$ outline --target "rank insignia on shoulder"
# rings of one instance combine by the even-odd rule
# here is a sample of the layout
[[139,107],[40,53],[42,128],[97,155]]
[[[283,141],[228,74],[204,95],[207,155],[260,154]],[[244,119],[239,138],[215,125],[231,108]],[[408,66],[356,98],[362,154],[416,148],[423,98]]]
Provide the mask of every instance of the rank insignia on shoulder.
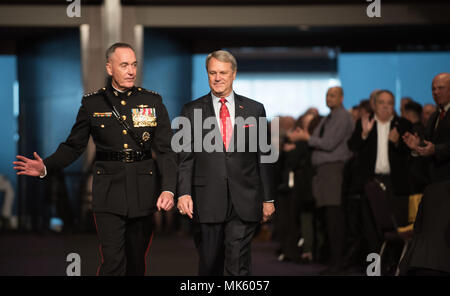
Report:
[[93,112],[93,117],[111,117],[112,115],[112,113],[110,112],[95,112],[94,114]]
[[138,87],[138,91],[145,91],[158,96],[162,96],[160,94],[155,91],[151,90],[143,89],[145,88]]
[[155,108],[147,108],[147,105],[139,105],[138,108],[133,108],[132,111],[132,116],[134,127],[153,127],[157,126],[157,121],[156,112]]
[[85,98],[96,94],[100,91],[94,91],[96,92],[91,92],[84,95],[83,94],[83,98],[84,96]]

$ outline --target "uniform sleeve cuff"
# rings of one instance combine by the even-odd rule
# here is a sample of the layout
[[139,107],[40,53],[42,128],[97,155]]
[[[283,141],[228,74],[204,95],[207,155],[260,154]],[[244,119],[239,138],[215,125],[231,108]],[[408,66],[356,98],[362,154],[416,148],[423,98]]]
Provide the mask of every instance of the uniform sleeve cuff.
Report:
[[170,191],[164,191],[162,192],[167,192],[171,194],[172,196],[173,197],[174,197],[174,193]]

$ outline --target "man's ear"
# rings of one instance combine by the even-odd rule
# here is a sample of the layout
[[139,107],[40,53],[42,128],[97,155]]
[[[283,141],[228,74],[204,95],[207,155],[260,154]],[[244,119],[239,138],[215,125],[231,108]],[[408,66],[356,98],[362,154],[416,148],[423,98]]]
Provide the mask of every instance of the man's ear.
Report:
[[109,76],[112,76],[112,66],[109,62],[107,63],[106,64],[106,70]]

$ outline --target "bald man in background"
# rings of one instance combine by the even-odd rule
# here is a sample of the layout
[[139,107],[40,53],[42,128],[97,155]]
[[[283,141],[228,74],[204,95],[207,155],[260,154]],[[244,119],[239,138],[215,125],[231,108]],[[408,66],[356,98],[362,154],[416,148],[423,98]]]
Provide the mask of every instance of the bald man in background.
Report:
[[421,157],[429,163],[429,171],[430,183],[425,189],[423,197],[419,207],[414,227],[414,237],[404,261],[404,272],[415,275],[450,275],[450,158],[450,73],[440,73],[433,78],[432,85],[432,95],[438,109],[433,113],[428,121],[424,138],[408,133],[403,136],[405,142],[413,152],[416,157]]
[[332,87],[328,89],[326,96],[326,103],[330,110],[330,114],[322,119],[318,126],[311,135],[305,130],[299,128],[288,135],[291,141],[308,141],[308,145],[313,148],[312,159],[312,163],[316,170],[316,174],[313,178],[313,193],[316,200],[316,206],[324,215],[329,245],[330,255],[329,266],[319,274],[324,275],[329,275],[342,274],[344,248],[345,244],[345,219],[342,207],[342,189],[345,163],[351,158],[352,154],[347,145],[347,141],[353,133],[354,123],[351,116],[343,106],[344,93],[342,87]]

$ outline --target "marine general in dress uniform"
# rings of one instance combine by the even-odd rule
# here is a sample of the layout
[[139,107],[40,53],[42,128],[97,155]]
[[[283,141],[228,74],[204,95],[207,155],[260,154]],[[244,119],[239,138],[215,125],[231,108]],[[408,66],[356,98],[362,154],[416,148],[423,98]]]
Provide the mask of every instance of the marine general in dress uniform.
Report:
[[[67,140],[59,145],[55,153],[43,160],[35,152],[33,160],[19,155],[14,163],[19,175],[24,175],[45,177],[47,173],[66,167],[76,160],[85,150],[90,135],[92,135],[96,148],[96,157],[94,165],[93,194],[93,211],[99,239],[102,262],[97,274],[106,275],[144,275],[146,271],[145,258],[153,235],[152,214],[157,210],[169,210],[174,206],[173,197],[175,191],[177,170],[176,157],[170,146],[172,133],[169,116],[160,95],[155,92],[135,86],[137,62],[134,51],[130,45],[122,43],[116,43],[109,48],[106,54],[107,61],[106,68],[111,78],[106,87],[83,97],[76,121]],[[152,159],[151,148],[155,153],[157,159]]]

